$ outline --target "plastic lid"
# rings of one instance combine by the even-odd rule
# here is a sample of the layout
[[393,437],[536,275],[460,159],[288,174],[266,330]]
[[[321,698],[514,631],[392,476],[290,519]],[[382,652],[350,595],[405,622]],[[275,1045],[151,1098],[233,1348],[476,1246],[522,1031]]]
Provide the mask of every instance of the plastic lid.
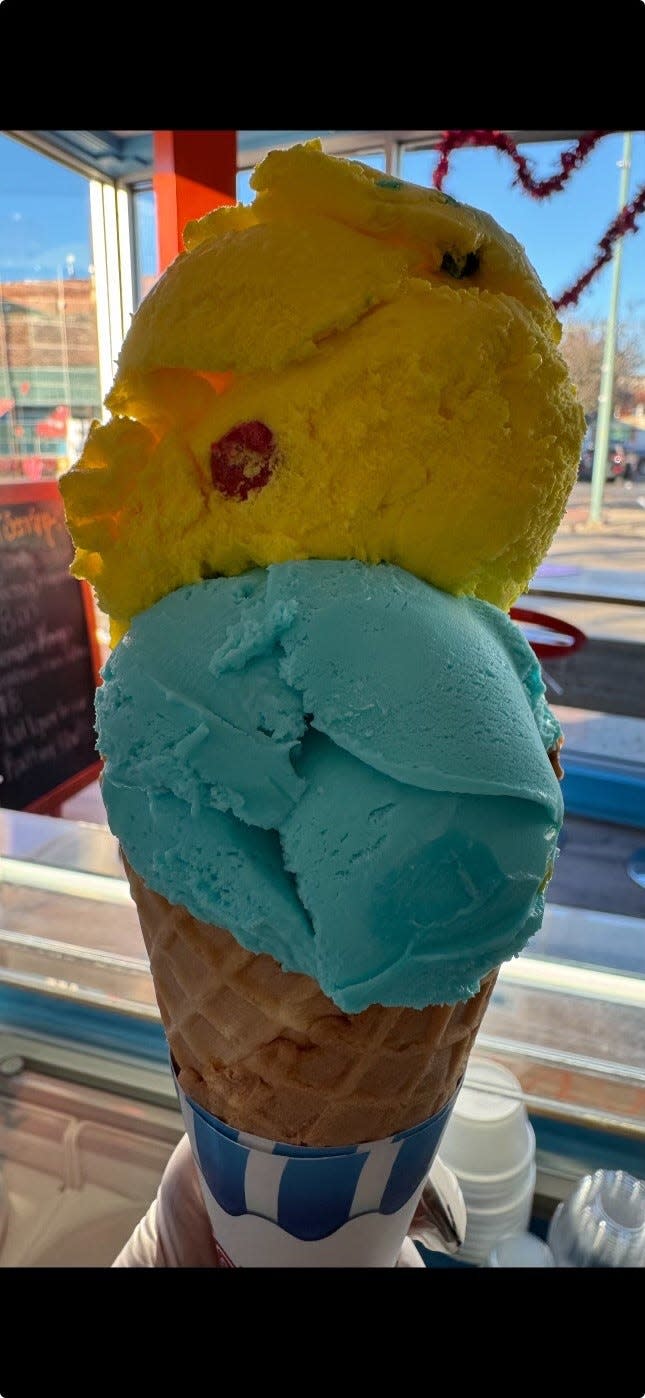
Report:
[[582,1178],[569,1199],[559,1205],[554,1214],[549,1227],[548,1240],[558,1266],[599,1267],[645,1266],[645,1183],[622,1171],[599,1170]]
[[527,1232],[500,1239],[490,1253],[485,1265],[489,1267],[538,1268],[555,1266],[554,1257],[548,1245],[542,1239],[531,1233]]

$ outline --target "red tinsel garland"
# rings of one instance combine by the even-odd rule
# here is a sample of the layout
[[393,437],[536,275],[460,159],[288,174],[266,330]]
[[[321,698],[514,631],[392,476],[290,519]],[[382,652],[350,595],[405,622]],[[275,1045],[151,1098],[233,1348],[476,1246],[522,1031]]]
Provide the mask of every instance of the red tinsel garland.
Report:
[[636,216],[645,210],[645,185],[643,185],[631,202],[623,208],[598,244],[601,251],[587,271],[579,277],[577,281],[554,301],[554,307],[558,311],[567,306],[576,304],[580,295],[605,264],[611,260],[614,242],[626,233],[636,231]]
[[443,133],[443,138],[438,144],[437,149],[441,155],[433,175],[433,185],[441,191],[449,166],[449,156],[454,149],[466,146],[492,146],[508,155],[515,165],[517,172],[514,182],[519,182],[532,197],[542,199],[562,190],[573,172],[580,167],[597,143],[608,133],[603,130],[593,131],[581,137],[573,148],[562,153],[560,157],[561,172],[542,180],[534,179],[527,159],[521,154],[512,138],[505,132],[470,129],[463,131],[449,131]]
[[[520,183],[533,198],[541,199],[561,191],[574,171],[579,169],[598,142],[609,133],[602,130],[590,132],[578,139],[574,146],[560,155],[561,172],[541,180],[533,178],[528,160],[519,152],[514,140],[506,132],[472,129],[461,131],[446,131],[437,146],[440,157],[433,175],[433,185],[440,191],[449,168],[449,156],[456,148],[491,146],[508,155],[517,168],[514,183]],[[556,310],[576,304],[582,292],[611,258],[614,242],[626,233],[636,231],[636,218],[645,208],[645,184],[628,205],[621,210],[598,243],[600,251],[592,264],[553,304]]]

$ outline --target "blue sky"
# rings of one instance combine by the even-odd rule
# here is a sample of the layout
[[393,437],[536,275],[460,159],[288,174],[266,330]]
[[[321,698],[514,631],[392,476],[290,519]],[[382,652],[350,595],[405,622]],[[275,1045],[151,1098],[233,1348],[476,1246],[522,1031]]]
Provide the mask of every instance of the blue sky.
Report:
[[0,277],[3,281],[47,278],[66,275],[66,257],[74,255],[76,276],[86,277],[91,260],[88,180],[9,137],[0,134]]
[[[622,135],[606,136],[561,193],[537,202],[513,185],[514,170],[509,160],[491,149],[455,151],[444,191],[487,210],[523,243],[548,292],[555,298],[591,263],[598,241],[617,212]],[[0,135],[0,278],[5,281],[66,275],[69,257],[73,257],[77,276],[86,277],[91,263],[88,184],[84,178],[6,136]],[[637,233],[624,240],[620,309],[620,320],[645,327],[645,220],[643,216]],[[603,320],[607,314],[610,273],[606,267],[581,298],[574,315],[581,320]],[[437,158],[432,151],[404,152],[401,177],[430,185]],[[569,142],[524,146],[523,151],[536,164],[537,174],[546,175],[554,171],[558,154]],[[645,181],[645,132],[636,132],[633,139],[630,191],[632,195]],[[144,242],[147,252],[143,272],[152,272],[153,227],[149,227]],[[250,197],[247,172],[240,173],[237,196],[247,203]],[[143,232],[154,219],[150,201],[142,201],[141,220]]]

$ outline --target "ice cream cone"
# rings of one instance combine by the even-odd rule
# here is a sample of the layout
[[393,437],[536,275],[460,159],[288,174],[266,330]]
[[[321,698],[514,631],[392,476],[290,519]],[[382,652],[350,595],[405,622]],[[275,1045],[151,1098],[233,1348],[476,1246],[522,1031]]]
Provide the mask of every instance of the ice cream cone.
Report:
[[151,890],[126,862],[125,866],[151,964],[158,1003],[180,1085],[186,1095],[211,1114],[239,1130],[294,1145],[330,1147],[384,1139],[433,1117],[453,1096],[463,1073],[498,974],[496,969],[485,978],[478,993],[468,1001],[451,1006],[431,1005],[423,1010],[375,1006],[351,1016],[339,1009],[309,976],[284,972],[272,957],[247,952],[227,930],[200,921]]

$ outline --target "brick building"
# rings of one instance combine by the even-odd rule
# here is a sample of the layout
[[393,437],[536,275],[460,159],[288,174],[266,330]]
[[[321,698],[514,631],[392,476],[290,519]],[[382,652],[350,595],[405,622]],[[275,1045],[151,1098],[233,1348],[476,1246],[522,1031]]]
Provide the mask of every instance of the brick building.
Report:
[[5,282],[0,285],[0,480],[56,476],[80,450],[91,420],[100,414],[100,397],[95,292],[93,280],[71,278],[63,280]]

